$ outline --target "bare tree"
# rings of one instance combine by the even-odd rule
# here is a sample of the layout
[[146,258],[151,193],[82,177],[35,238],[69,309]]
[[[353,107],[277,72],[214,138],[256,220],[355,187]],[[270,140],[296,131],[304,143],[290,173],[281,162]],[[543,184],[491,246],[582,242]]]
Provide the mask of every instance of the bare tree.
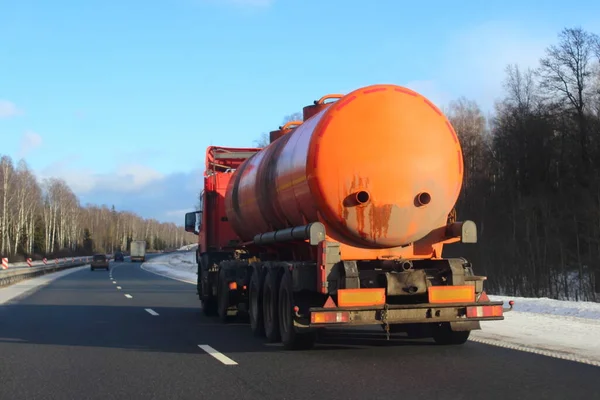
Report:
[[[260,138],[254,141],[255,146],[262,148],[267,147],[270,143],[270,137],[269,133],[263,132],[260,137]],[[303,114],[300,112],[296,112],[285,116],[282,121],[282,126],[289,122],[299,121],[302,122],[303,120]]]
[[594,58],[598,58],[598,52],[599,40],[597,35],[587,32],[580,28],[565,28],[560,32],[558,45],[551,45],[546,51],[546,56],[540,62],[539,74],[541,79],[541,85],[553,99],[565,105],[567,110],[573,113],[577,122],[581,159],[584,172],[589,171],[590,158],[588,153],[588,132],[585,111],[588,106],[586,95],[592,84],[592,63]]
[[0,253],[4,254],[11,253],[11,247],[9,227],[11,220],[10,222],[9,206],[13,199],[12,186],[14,168],[11,158],[7,156],[0,157],[0,181],[2,198],[1,209],[0,230],[1,240]]

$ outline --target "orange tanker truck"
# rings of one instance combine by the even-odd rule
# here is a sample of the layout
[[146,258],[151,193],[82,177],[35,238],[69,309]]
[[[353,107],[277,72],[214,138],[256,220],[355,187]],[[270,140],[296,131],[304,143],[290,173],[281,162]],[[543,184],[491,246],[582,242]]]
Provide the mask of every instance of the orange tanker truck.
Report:
[[484,276],[475,275],[471,264],[463,258],[442,258],[443,246],[454,242],[477,243],[477,230],[473,221],[454,221],[454,209],[463,181],[463,159],[460,143],[449,121],[435,105],[414,91],[396,85],[375,85],[358,89],[346,95],[328,95],[303,109],[303,121],[291,122],[270,134],[271,143],[264,148],[228,148],[211,146],[207,149],[201,210],[185,214],[185,230],[199,235],[197,289],[204,313],[226,322],[241,313],[248,313],[252,332],[272,342],[281,341],[287,349],[311,348],[320,328],[343,326],[380,325],[389,336],[390,332],[406,332],[411,337],[430,337],[440,344],[463,344],[468,338],[471,330],[480,329],[480,321],[502,320],[505,310],[502,302],[491,302],[483,290]]

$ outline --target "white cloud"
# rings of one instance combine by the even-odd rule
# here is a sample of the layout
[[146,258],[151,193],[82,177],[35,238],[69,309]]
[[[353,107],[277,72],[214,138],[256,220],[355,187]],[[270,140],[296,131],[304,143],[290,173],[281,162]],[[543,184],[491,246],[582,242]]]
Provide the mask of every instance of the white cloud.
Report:
[[42,145],[43,141],[42,137],[39,134],[32,131],[26,131],[23,135],[20,142],[20,146],[18,154],[19,158],[24,158],[32,151]]
[[16,116],[22,113],[22,111],[17,108],[15,104],[9,101],[0,99],[0,119],[3,118],[9,118],[15,116]]
[[37,174],[39,180],[52,177],[64,179],[79,199],[82,205],[88,204],[114,206],[117,210],[133,212],[145,218],[154,218],[162,222],[173,222],[179,225],[183,224],[185,213],[194,210],[201,184],[202,171],[198,170],[187,172],[181,172],[164,175],[147,166],[136,164],[122,165],[110,173],[99,174],[87,169],[77,168],[72,165],[72,160],[65,160],[54,163]]
[[152,168],[137,164],[130,164],[128,165],[124,165],[118,168],[116,175],[118,179],[122,179],[129,180],[135,188],[143,187],[152,182],[163,178],[164,175],[153,169]]
[[447,104],[454,99],[453,95],[439,87],[439,86],[435,81],[431,80],[422,80],[418,81],[412,81],[402,85],[424,96],[433,103],[441,109],[443,105]]
[[53,164],[42,170],[39,175],[41,179],[52,177],[64,179],[71,188],[77,194],[84,194],[96,191],[104,191],[108,190],[123,193],[128,193],[137,192],[163,179],[164,175],[157,171],[149,167],[138,164],[129,164],[121,165],[114,171],[110,173],[97,173],[89,169],[83,168],[74,168],[71,164],[71,160],[64,160]]
[[500,99],[503,95],[503,83],[506,75],[504,70],[508,64],[517,64],[522,68],[536,68],[547,47],[557,41],[556,32],[540,32],[526,29],[507,22],[492,21],[457,32],[446,43],[446,51],[439,55],[435,72],[424,81],[413,82],[414,89],[428,97],[432,96],[431,100],[442,109],[451,101],[462,95],[477,101],[483,111],[491,111],[495,100]]
[[185,218],[185,214],[189,212],[195,211],[195,208],[191,207],[190,207],[183,209],[166,211],[164,214],[168,220],[179,223],[180,225]]

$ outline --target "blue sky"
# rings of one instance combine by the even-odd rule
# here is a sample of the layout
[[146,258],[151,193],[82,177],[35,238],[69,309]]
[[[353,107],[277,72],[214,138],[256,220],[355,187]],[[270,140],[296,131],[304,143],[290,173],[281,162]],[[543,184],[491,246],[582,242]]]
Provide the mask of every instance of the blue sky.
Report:
[[508,62],[534,67],[547,46],[556,42],[558,32],[565,26],[579,26],[600,34],[600,1],[450,1],[258,0],[35,0],[0,0],[0,152],[16,159],[24,157],[40,179],[51,176],[64,178],[84,203],[104,203],[160,220],[182,223],[182,213],[193,207],[200,185],[206,145],[251,146],[260,135],[277,127],[283,118],[325,94],[351,91],[361,86],[378,83],[396,83],[417,90],[442,107],[461,95],[476,100],[486,110],[492,110],[493,101],[502,95],[503,70]]

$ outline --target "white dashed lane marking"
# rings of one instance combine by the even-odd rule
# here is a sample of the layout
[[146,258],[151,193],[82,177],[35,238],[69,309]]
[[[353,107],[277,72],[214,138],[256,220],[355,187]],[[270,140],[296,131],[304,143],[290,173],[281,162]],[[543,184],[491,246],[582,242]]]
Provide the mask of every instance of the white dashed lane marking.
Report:
[[208,345],[198,345],[199,349],[200,348],[219,361],[226,365],[238,365],[238,363]]

